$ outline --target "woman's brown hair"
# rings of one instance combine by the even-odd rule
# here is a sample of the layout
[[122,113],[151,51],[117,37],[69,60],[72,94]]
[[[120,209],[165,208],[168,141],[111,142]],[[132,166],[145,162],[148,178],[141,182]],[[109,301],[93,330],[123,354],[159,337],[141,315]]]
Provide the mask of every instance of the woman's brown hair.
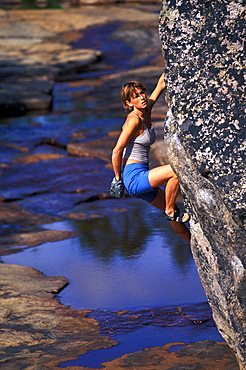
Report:
[[130,81],[122,86],[121,93],[121,97],[123,105],[123,106],[127,112],[128,110],[130,113],[133,109],[133,107],[130,107],[126,102],[131,100],[131,99],[133,96],[136,89],[140,89],[145,92],[147,92],[145,85],[137,81]]

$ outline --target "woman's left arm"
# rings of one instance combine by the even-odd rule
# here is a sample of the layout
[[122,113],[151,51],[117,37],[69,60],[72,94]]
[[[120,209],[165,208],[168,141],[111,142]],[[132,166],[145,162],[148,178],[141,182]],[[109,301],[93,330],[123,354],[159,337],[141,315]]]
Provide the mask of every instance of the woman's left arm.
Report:
[[155,88],[151,94],[148,100],[150,109],[151,109],[156,102],[160,96],[161,94],[167,86],[165,81],[164,74],[162,74],[158,80],[157,84]]

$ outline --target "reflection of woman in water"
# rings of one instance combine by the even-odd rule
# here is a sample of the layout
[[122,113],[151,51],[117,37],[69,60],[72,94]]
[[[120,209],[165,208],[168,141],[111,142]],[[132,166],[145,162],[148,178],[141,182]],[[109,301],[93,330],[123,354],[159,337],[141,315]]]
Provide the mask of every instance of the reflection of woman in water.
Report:
[[[164,75],[161,75],[155,88],[149,98],[147,98],[146,89],[144,85],[136,81],[132,81],[125,84],[122,88],[121,95],[124,108],[129,112],[115,147],[112,154],[112,163],[115,176],[111,184],[110,193],[115,196],[122,197],[124,186],[130,195],[145,200],[154,206],[162,210],[176,232],[186,240],[190,242],[190,233],[184,223],[189,220],[189,214],[180,212],[175,203],[180,188],[178,179],[170,165],[159,166],[149,170],[149,155],[150,145],[154,143],[155,139],[155,132],[151,122],[151,110],[166,86],[164,79]],[[164,191],[159,187],[166,184]]]

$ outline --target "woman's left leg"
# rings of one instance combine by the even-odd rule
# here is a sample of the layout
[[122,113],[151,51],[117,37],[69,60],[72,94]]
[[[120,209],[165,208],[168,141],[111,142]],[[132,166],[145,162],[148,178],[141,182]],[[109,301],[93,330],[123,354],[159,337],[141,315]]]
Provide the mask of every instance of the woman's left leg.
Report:
[[[178,223],[174,221],[170,221],[171,226],[175,232],[185,240],[190,243],[190,241],[191,235],[189,230],[184,223]],[[163,190],[159,188],[158,191],[156,198],[150,203],[152,205],[157,208],[162,210],[163,212],[165,209],[165,198]]]
[[158,188],[158,192],[156,198],[151,202],[149,203],[152,205],[157,208],[162,210],[163,212],[165,209],[165,195],[164,191],[160,188]]
[[189,230],[184,223],[179,223],[174,221],[170,221],[171,226],[176,233],[185,240],[189,243],[190,243],[191,237],[190,231]]

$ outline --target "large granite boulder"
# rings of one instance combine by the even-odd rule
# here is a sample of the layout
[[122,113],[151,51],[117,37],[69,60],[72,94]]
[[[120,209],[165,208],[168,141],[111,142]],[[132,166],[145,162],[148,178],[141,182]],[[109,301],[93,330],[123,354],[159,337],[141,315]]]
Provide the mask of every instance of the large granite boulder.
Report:
[[246,369],[246,289],[245,218],[245,79],[245,50],[244,46],[245,26],[245,8],[242,1],[163,0],[159,24],[169,86],[167,95],[169,108],[165,125],[165,140],[167,147],[168,158],[180,180],[186,205],[192,217],[190,225],[192,236],[191,246],[200,276],[211,306],[216,324],[221,334],[235,352],[241,369]]

